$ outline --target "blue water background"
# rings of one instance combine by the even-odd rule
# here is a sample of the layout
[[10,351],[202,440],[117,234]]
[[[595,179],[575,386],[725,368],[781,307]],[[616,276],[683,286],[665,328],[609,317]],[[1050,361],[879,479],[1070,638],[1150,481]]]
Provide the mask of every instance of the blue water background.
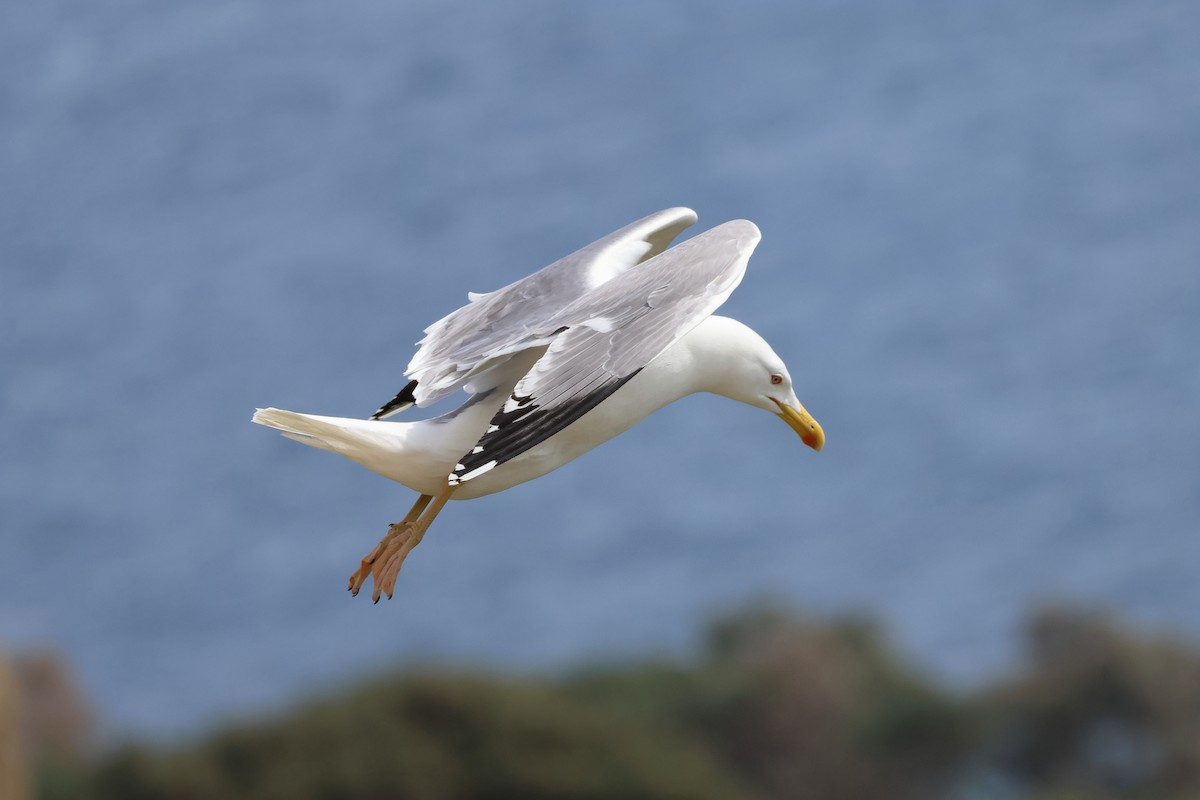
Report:
[[[17,650],[47,644],[67,653],[110,730],[167,735],[273,707],[368,671],[430,661],[538,670],[649,651],[686,654],[708,615],[765,595],[819,614],[859,611],[879,617],[914,662],[959,686],[1012,666],[1022,614],[1048,598],[1096,605],[1200,638],[1200,5],[1191,2],[671,2],[592,4],[522,0],[507,3],[55,0],[5,5],[0,22],[0,641]],[[499,496],[450,506],[405,568],[395,600],[375,606],[344,593],[345,578],[412,495],[346,461],[294,444],[248,422],[256,405],[363,417],[394,393],[421,329],[475,292],[496,288],[642,215],[673,204],[697,208],[703,228],[737,216],[755,220],[765,237],[726,312],[756,327],[790,364],[801,399],[826,428],[828,448],[816,456],[773,416],[714,397],[689,398],[558,473]]]

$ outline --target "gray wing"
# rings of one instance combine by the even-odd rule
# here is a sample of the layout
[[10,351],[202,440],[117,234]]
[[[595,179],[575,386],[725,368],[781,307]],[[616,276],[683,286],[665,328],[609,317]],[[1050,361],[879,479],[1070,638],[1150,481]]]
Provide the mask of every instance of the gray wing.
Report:
[[547,351],[517,385],[474,448],[460,460],[449,478],[451,485],[470,480],[532,448],[574,422],[620,388],[642,368],[716,310],[738,285],[761,234],[753,223],[737,219],[709,230],[610,280],[547,320],[546,326],[552,333]]
[[462,387],[474,392],[488,389],[491,372],[516,352],[545,344],[546,322],[581,297],[629,269],[663,252],[681,231],[696,221],[696,213],[686,208],[671,208],[649,215],[508,286],[487,294],[468,293],[469,303],[429,326],[405,373],[411,382],[392,400],[371,417],[378,420],[414,405],[426,406]]

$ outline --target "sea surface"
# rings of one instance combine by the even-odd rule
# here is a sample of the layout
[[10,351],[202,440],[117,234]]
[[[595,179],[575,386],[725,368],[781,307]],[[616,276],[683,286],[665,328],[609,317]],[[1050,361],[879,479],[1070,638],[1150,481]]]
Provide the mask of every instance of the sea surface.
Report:
[[[957,686],[980,682],[1018,662],[1020,621],[1034,604],[1056,601],[1096,606],[1200,640],[1200,11],[1195,2],[962,2],[919,0],[609,3],[256,0],[44,0],[0,9],[0,643],[17,650],[51,646],[68,656],[110,733],[181,735],[397,665],[439,663],[540,671],[645,653],[688,655],[710,616],[765,596],[813,614],[863,613],[879,618],[909,659]],[[344,591],[348,573],[411,501],[411,493],[335,456],[301,447],[249,422],[256,405],[364,417],[395,393],[421,329],[477,292],[498,288],[638,217],[673,204],[696,208],[701,229],[738,216],[756,221],[765,236],[726,312],[757,328],[789,363],[800,398],[826,429],[827,449],[815,455],[771,415],[707,395],[686,399],[555,474],[494,497],[450,505],[405,567],[395,599],[375,606]]]

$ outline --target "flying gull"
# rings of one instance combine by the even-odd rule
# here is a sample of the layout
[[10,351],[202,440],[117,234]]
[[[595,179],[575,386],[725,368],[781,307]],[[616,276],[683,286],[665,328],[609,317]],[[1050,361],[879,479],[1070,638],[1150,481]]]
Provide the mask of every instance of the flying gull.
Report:
[[[746,219],[727,222],[670,248],[673,238],[697,220],[692,209],[672,208],[647,216],[509,286],[484,294],[469,293],[469,303],[429,326],[405,372],[406,386],[368,420],[311,415],[271,408],[257,410],[252,421],[280,430],[289,438],[342,455],[420,494],[407,515],[390,529],[350,578],[349,589],[355,596],[370,575],[376,603],[383,592],[391,598],[400,567],[447,502],[489,495],[546,474],[627,430],[654,411],[691,393],[711,392],[778,414],[810,448],[821,450],[824,431],[798,401],[784,363],[758,334],[738,321],[712,314],[738,286],[761,232]],[[410,422],[384,420],[413,406],[427,406],[463,388],[471,396],[459,408],[436,418]]]

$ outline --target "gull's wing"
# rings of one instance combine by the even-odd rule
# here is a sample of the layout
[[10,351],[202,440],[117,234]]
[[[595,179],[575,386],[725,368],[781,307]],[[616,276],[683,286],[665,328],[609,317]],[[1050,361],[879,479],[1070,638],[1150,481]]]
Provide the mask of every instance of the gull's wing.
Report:
[[469,303],[429,326],[405,373],[411,382],[392,400],[371,417],[378,420],[414,405],[426,406],[462,387],[478,392],[490,388],[488,373],[517,351],[546,344],[546,322],[581,297],[634,266],[663,252],[681,231],[696,221],[696,213],[686,208],[671,208],[649,215],[508,286],[486,294],[469,293]]
[[552,332],[546,352],[516,386],[472,451],[463,457],[448,479],[452,485],[470,480],[532,448],[574,422],[620,388],[642,368],[716,310],[738,285],[761,234],[753,223],[736,219],[683,242],[644,263],[640,268],[616,276],[547,320],[546,328]]

